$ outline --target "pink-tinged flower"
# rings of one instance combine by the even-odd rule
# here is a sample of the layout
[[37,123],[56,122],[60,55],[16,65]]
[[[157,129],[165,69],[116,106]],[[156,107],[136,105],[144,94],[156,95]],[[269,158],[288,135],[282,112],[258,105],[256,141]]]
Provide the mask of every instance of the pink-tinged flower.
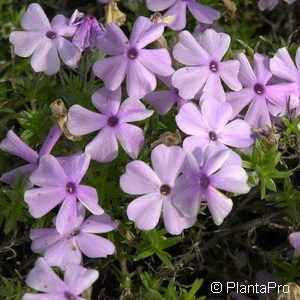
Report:
[[30,237],[32,241],[31,248],[33,252],[40,253],[44,252],[44,258],[50,266],[57,266],[64,270],[69,263],[77,264],[81,264],[82,260],[82,253],[91,258],[96,258],[105,257],[114,253],[115,247],[111,241],[94,234],[97,233],[104,233],[109,232],[117,228],[118,223],[112,221],[109,215],[105,214],[98,216],[93,215],[89,217],[84,221],[85,209],[79,204],[77,223],[75,227],[69,227],[69,233],[61,234],[54,228],[33,229],[30,233]]
[[230,104],[225,102],[219,102],[213,99],[209,99],[202,102],[201,109],[193,103],[188,103],[183,105],[176,117],[176,122],[179,128],[185,133],[191,135],[184,140],[185,147],[192,148],[199,147],[204,150],[210,143],[218,147],[224,147],[224,145],[239,148],[244,148],[249,146],[253,143],[253,139],[250,137],[251,133],[250,127],[245,121],[238,119],[229,122],[232,115],[232,108]]
[[76,9],[71,18],[69,25],[73,26],[77,26],[77,30],[73,37],[72,43],[78,47],[82,52],[87,48],[96,46],[101,38],[102,38],[105,32],[102,26],[95,17],[91,16],[86,16],[80,12]]
[[272,84],[273,75],[269,68],[270,60],[266,57],[260,54],[256,53],[253,60],[253,69],[244,54],[241,53],[237,56],[241,64],[239,74],[239,79],[244,87],[241,91],[235,92],[230,92],[226,93],[226,100],[232,105],[233,111],[232,118],[236,116],[243,108],[250,104],[245,119],[251,127],[258,128],[265,128],[271,126],[271,119],[270,114],[275,115],[273,116],[286,114],[289,102],[290,108],[294,108],[298,102],[297,95],[291,97],[291,101],[288,102],[290,95],[297,93],[297,87],[295,84],[287,83],[282,83]]
[[26,280],[26,285],[38,291],[43,292],[42,294],[35,294],[27,293],[23,296],[23,300],[85,300],[81,297],[79,295],[96,281],[99,276],[99,274],[97,270],[83,268],[82,266],[71,264],[67,265],[64,275],[64,281],[58,277],[54,271],[50,267],[43,258],[38,258],[33,269],[28,273]]
[[185,153],[180,147],[176,146],[168,147],[164,145],[159,145],[151,152],[151,160],[153,168],[141,161],[134,161],[127,164],[125,174],[120,177],[120,185],[122,190],[129,194],[138,195],[144,195],[132,201],[127,208],[127,215],[130,220],[134,221],[137,227],[144,230],[151,230],[157,225],[162,211],[163,211],[164,224],[169,233],[174,234],[180,234],[183,230],[192,226],[196,220],[195,216],[189,217],[185,217],[173,204],[174,191],[173,190],[175,181],[182,169],[185,159]]
[[[26,174],[32,173],[38,166],[39,159],[45,154],[49,154],[56,143],[60,137],[62,133],[61,129],[57,125],[53,125],[38,154],[36,151],[35,151],[26,144],[11,130],[7,134],[6,138],[0,143],[0,149],[6,152],[10,153],[23,159],[29,163],[23,166],[17,168],[2,175],[0,178],[1,181],[12,186],[19,174],[20,178],[25,178]],[[30,183],[29,186],[33,186]]]
[[65,234],[69,233],[70,228],[74,228],[77,223],[77,199],[89,210],[94,214],[99,215],[103,213],[103,209],[98,204],[97,190],[89,186],[79,184],[88,169],[90,161],[90,155],[86,153],[78,153],[71,156],[60,158],[59,161],[53,156],[49,154],[44,156],[40,159],[39,166],[30,177],[30,181],[39,188],[30,189],[25,192],[24,199],[29,206],[29,210],[32,216],[36,218],[42,217],[52,209],[62,202],[56,221],[56,228],[61,234]]
[[99,131],[96,137],[86,146],[85,151],[90,154],[92,159],[101,162],[108,162],[114,160],[118,154],[118,140],[131,158],[137,158],[137,157],[144,143],[144,134],[143,130],[136,126],[126,123],[143,120],[149,117],[153,114],[153,110],[147,110],[143,104],[138,100],[128,98],[120,106],[121,96],[121,89],[119,88],[115,91],[110,91],[105,88],[101,88],[92,95],[92,103],[102,114],[93,112],[78,105],[74,105],[69,109],[67,126],[70,132],[75,135],[83,135],[95,131]]
[[167,49],[142,49],[147,45],[155,41],[163,34],[164,28],[164,24],[153,24],[148,18],[140,16],[135,22],[132,29],[130,41],[115,23],[109,23],[106,27],[106,33],[104,37],[99,40],[98,46],[101,51],[112,56],[108,58],[101,59],[94,64],[93,68],[94,74],[103,80],[107,89],[113,91],[119,88],[126,75],[126,86],[129,97],[139,99],[156,88],[156,80],[155,75],[167,76],[171,75],[174,71],[171,65],[171,58]]
[[182,68],[175,72],[172,78],[172,83],[179,91],[179,95],[185,99],[193,99],[197,93],[202,93],[201,100],[213,98],[219,101],[225,101],[225,93],[221,83],[221,79],[232,89],[237,91],[242,88],[241,84],[238,79],[238,75],[240,63],[236,60],[220,61],[228,49],[230,42],[230,36],[222,32],[218,33],[212,29],[208,29],[196,40],[189,31],[184,31],[179,34],[179,43],[175,45],[173,52],[175,59],[189,67]]
[[[267,10],[271,10],[275,8],[279,2],[279,0],[259,0],[259,1],[258,5],[259,9],[263,11],[267,9]],[[295,2],[297,0],[284,0],[286,3],[291,4]]]
[[300,232],[294,232],[289,235],[289,241],[292,246],[296,249],[299,254],[300,254]]
[[14,46],[14,51],[16,55],[23,57],[28,57],[32,55],[31,60],[31,65],[35,72],[43,72],[48,75],[52,75],[58,72],[60,67],[60,58],[67,65],[72,68],[76,67],[81,55],[80,50],[68,40],[62,37],[65,36],[73,36],[76,30],[76,27],[67,25],[69,22],[67,18],[62,15],[56,15],[50,24],[48,19],[40,5],[36,3],[33,3],[29,5],[27,10],[22,17],[21,24],[26,31],[15,31],[10,34],[9,40]]
[[151,104],[160,115],[164,115],[168,113],[175,103],[178,107],[179,108],[184,104],[188,102],[188,100],[184,99],[181,98],[178,94],[178,90],[172,85],[171,78],[173,76],[162,77],[164,76],[158,76],[158,77],[169,89],[170,90],[158,91],[154,91],[147,94],[144,96],[143,100]]
[[195,149],[193,153],[187,152],[187,159],[186,164],[183,170],[183,174],[176,180],[173,203],[186,216],[196,216],[202,201],[206,201],[213,220],[216,225],[220,225],[224,219],[230,212],[232,208],[232,200],[217,190],[218,189],[235,193],[243,194],[248,193],[250,189],[247,183],[248,176],[244,169],[239,165],[230,165],[225,167],[224,164],[230,156],[232,150],[226,149],[219,149],[213,146],[209,145],[203,153],[199,148]]
[[170,26],[173,30],[183,30],[186,26],[186,13],[187,7],[192,14],[196,19],[202,23],[208,24],[212,24],[216,20],[220,18],[220,13],[216,10],[209,7],[196,2],[195,0],[147,0],[147,6],[149,10],[157,12],[162,10],[169,9],[164,13],[163,17],[169,16],[173,16],[173,20]]

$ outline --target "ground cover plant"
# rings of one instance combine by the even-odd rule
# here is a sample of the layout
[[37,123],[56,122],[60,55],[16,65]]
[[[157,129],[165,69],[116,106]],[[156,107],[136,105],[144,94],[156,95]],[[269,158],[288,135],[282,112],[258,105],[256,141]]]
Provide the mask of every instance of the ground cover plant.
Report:
[[300,1],[240,0],[170,0],[28,1],[0,0],[0,79],[0,223],[1,229],[0,252],[0,299],[50,300],[109,299],[199,300],[206,299],[300,299],[300,227],[300,192],[299,188],[300,152],[300,44],[299,23]]

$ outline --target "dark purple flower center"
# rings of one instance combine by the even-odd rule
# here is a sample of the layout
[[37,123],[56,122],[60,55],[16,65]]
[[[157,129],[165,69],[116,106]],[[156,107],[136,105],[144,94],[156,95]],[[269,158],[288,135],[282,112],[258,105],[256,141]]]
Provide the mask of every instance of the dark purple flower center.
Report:
[[160,192],[162,195],[166,195],[170,194],[171,190],[171,188],[167,185],[165,184],[160,187]]
[[138,56],[138,52],[136,48],[130,48],[127,53],[128,58],[130,59],[134,59]]
[[56,32],[55,32],[51,30],[49,30],[48,32],[47,30],[46,36],[50,39],[55,39],[57,36]]
[[257,83],[256,85],[255,83],[254,90],[257,94],[262,95],[264,92],[264,86],[261,84]]
[[70,235],[72,236],[75,236],[79,234],[80,232],[80,230],[79,229],[75,229],[73,232],[72,231]]
[[211,61],[209,65],[210,70],[213,72],[217,72],[218,70],[218,63],[215,61]]
[[203,173],[200,177],[200,184],[203,188],[207,188],[209,186],[210,182],[209,178],[205,175]]
[[67,291],[67,292],[64,293],[64,297],[68,300],[75,300],[76,298],[76,296],[75,296],[71,293]]
[[119,120],[116,116],[110,116],[107,121],[107,124],[112,127],[116,126],[118,124]]
[[216,141],[217,139],[217,134],[215,132],[211,131],[208,133],[210,139],[213,141]]
[[73,182],[68,182],[66,185],[66,191],[71,194],[74,194],[76,191],[76,184]]

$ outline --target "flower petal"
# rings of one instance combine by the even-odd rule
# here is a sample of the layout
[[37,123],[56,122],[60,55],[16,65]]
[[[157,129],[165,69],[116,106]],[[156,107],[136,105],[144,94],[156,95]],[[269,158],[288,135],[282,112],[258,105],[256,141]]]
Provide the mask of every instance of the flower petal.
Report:
[[114,130],[108,127],[104,127],[91,142],[87,144],[84,151],[90,154],[92,159],[97,161],[100,162],[107,162],[112,161],[117,157],[118,153],[118,145]]
[[220,63],[220,75],[222,79],[226,84],[227,86],[233,90],[238,91],[242,89],[242,86],[238,78],[238,76],[240,64],[238,60],[229,60]]
[[42,155],[48,154],[50,153],[52,149],[55,145],[62,134],[62,130],[61,129],[57,124],[53,124],[46,138],[43,143],[39,152],[39,157],[44,156]]
[[148,194],[135,199],[128,205],[127,210],[127,215],[130,221],[134,221],[136,225],[139,229],[146,230],[150,230],[154,228],[158,223],[160,216],[162,208],[163,200],[160,194],[156,192],[154,193]]
[[120,177],[120,185],[123,191],[129,194],[133,194],[133,195],[153,193],[153,192],[157,191],[161,184],[161,182],[156,173],[145,163],[141,161],[134,161],[126,164],[126,173]]
[[225,100],[225,94],[224,89],[221,83],[220,76],[217,74],[212,74],[212,73],[206,77],[206,81],[207,80],[203,88],[203,93],[201,96],[200,100],[205,100],[216,99],[217,101],[224,102]]
[[33,252],[38,253],[45,252],[50,246],[54,244],[62,238],[62,236],[57,232],[55,228],[44,228],[42,229],[32,229],[30,232],[30,239],[32,240],[31,249]]
[[294,232],[289,235],[289,241],[294,248],[300,253],[300,232]]
[[[33,171],[35,171],[37,167],[36,164],[26,164],[26,165],[16,168],[10,171],[5,173],[0,177],[0,181],[1,181],[9,185],[13,185],[16,181],[16,179],[24,180],[26,176],[26,175],[30,175]],[[27,187],[31,187],[32,185],[29,181],[29,186]]]
[[[219,19],[221,15],[218,11],[207,6],[193,1],[189,1],[188,0],[187,5],[192,14],[196,19],[202,23],[208,24],[212,24],[215,20]],[[219,50],[221,45],[219,45],[219,47],[214,49],[216,50],[215,51]],[[227,51],[228,47],[227,48],[225,52]],[[224,53],[221,57],[223,57]]]
[[85,220],[80,227],[80,230],[85,232],[94,233],[104,233],[109,232],[115,230],[118,226],[118,222],[114,222],[108,214],[103,213],[102,215],[92,215]]
[[163,17],[171,16],[174,18],[173,19],[170,25],[169,25],[171,29],[179,31],[180,30],[184,29],[186,26],[186,2],[184,1],[177,1],[174,5],[167,10],[163,15]]
[[270,80],[273,75],[271,71],[270,70],[269,63],[270,65],[270,59],[267,57],[258,53],[256,53],[254,54],[253,65],[253,69],[257,79],[261,84],[265,85]]
[[243,53],[239,53],[236,58],[238,59],[240,63],[240,67],[238,77],[243,86],[248,87],[253,87],[254,85],[257,81],[256,75],[255,75],[249,62],[245,54]]
[[51,27],[56,30],[54,31],[61,36],[73,36],[76,32],[78,30],[77,26],[75,26],[69,25],[70,22],[68,18],[61,14],[55,15],[51,22]]
[[163,0],[165,1],[157,0],[147,0],[147,8],[152,11],[161,11],[166,9],[174,4],[177,0]]
[[70,67],[73,68],[77,67],[77,63],[81,56],[81,53],[79,49],[70,41],[64,38],[59,36],[57,39],[55,39],[58,52],[59,52],[60,57],[65,64]]
[[90,211],[94,214],[97,215],[104,213],[103,209],[98,205],[98,197],[96,189],[93,188],[89,186],[83,185],[79,185],[77,188],[77,196],[81,203]]

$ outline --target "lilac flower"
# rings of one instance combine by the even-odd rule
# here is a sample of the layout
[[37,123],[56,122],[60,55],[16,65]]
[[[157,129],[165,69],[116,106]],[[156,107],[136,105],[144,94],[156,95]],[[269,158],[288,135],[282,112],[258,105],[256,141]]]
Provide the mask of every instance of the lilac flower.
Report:
[[[263,11],[267,9],[270,10],[274,9],[277,5],[279,2],[279,0],[259,0],[259,1],[258,5],[259,9]],[[289,4],[291,4],[295,2],[297,0],[283,0]]]
[[93,104],[102,114],[93,112],[84,108],[79,105],[74,105],[69,109],[67,126],[70,132],[75,135],[83,135],[91,132],[100,130],[96,137],[86,146],[85,151],[91,155],[91,158],[100,162],[108,162],[114,160],[118,154],[118,140],[131,158],[136,158],[144,143],[144,134],[142,129],[127,123],[130,122],[143,120],[152,115],[153,111],[145,109],[145,106],[138,100],[128,99],[120,105],[121,93],[120,88],[115,91],[110,91],[105,88],[101,88],[92,95],[92,100]]
[[282,48],[277,51],[273,58],[271,58],[270,63],[270,69],[273,74],[278,77],[287,81],[295,83],[298,89],[298,97],[300,94],[300,46],[297,50],[296,55],[296,67],[291,57],[286,48]]
[[29,163],[23,166],[17,168],[4,174],[0,178],[0,180],[6,184],[13,185],[16,179],[18,174],[23,178],[28,174],[32,173],[38,166],[39,159],[45,154],[49,154],[56,143],[60,137],[62,133],[61,129],[57,125],[53,125],[50,131],[41,148],[39,154],[35,151],[26,144],[11,130],[7,134],[6,138],[0,143],[0,149],[7,152],[17,156],[23,159]]
[[[251,103],[245,117],[245,119],[251,127],[258,128],[265,128],[271,126],[271,121],[270,114],[274,115],[281,115],[286,113],[288,106],[289,95],[297,92],[296,84],[282,83],[272,84],[273,75],[269,68],[269,58],[257,53],[254,56],[253,65],[253,69],[244,54],[240,53],[238,57],[241,64],[239,74],[239,78],[244,87],[243,90],[236,92],[230,92],[226,93],[226,100],[232,105],[233,111],[232,117],[234,117],[245,107],[250,103]],[[289,102],[290,107],[293,108],[299,101],[292,96],[292,101]]]
[[296,249],[299,254],[300,254],[300,232],[294,232],[289,235],[289,241],[292,246]]
[[184,31],[179,34],[179,43],[175,45],[173,52],[175,59],[184,64],[188,65],[188,67],[182,68],[175,72],[172,78],[172,83],[179,91],[179,95],[185,99],[193,99],[197,93],[202,92],[201,99],[213,98],[219,101],[225,101],[225,93],[221,83],[221,78],[232,90],[240,90],[242,87],[238,79],[238,74],[240,63],[236,60],[230,60],[223,62],[220,61],[227,51],[230,43],[230,36],[224,33],[218,33],[212,29],[208,29],[198,38],[198,42],[188,31]]
[[64,275],[64,281],[62,281],[50,267],[43,258],[38,258],[34,267],[27,276],[26,281],[27,285],[35,290],[43,292],[42,294],[35,294],[27,293],[23,296],[23,300],[67,300],[83,300],[85,299],[77,295],[79,295],[96,281],[99,275],[98,270],[86,269],[81,266],[73,264],[69,264],[66,268]]
[[45,155],[40,159],[39,166],[30,177],[31,182],[40,187],[25,191],[24,199],[28,204],[31,215],[36,218],[40,218],[60,203],[63,202],[56,219],[56,226],[59,233],[64,234],[69,233],[70,228],[74,228],[77,223],[77,198],[89,210],[94,214],[99,215],[103,213],[102,209],[98,204],[98,199],[97,192],[94,188],[84,185],[79,184],[86,172],[90,162],[90,155],[86,153],[78,153],[68,157],[62,158],[58,161],[53,155]]
[[114,253],[115,249],[113,243],[106,239],[96,235],[93,233],[104,233],[114,230],[118,225],[118,223],[112,221],[109,215],[105,214],[98,216],[93,215],[89,217],[84,221],[85,209],[79,204],[77,225],[69,228],[68,233],[61,234],[54,228],[33,229],[30,233],[30,238],[32,239],[32,243],[31,247],[32,251],[38,253],[45,252],[44,257],[47,262],[50,266],[57,266],[64,270],[69,263],[77,264],[81,264],[82,260],[82,253],[91,258],[105,257]]
[[170,26],[173,30],[181,30],[185,28],[186,24],[186,9],[188,8],[192,14],[196,19],[202,23],[211,24],[216,20],[220,18],[220,13],[216,10],[209,7],[196,2],[195,0],[147,0],[147,5],[148,9],[156,12],[168,9],[163,16],[168,16],[173,15],[174,19]]
[[177,180],[175,184],[174,198],[173,203],[185,216],[193,216],[197,215],[201,202],[206,201],[213,220],[216,225],[220,225],[224,219],[230,212],[232,208],[232,200],[228,198],[217,189],[242,194],[248,193],[250,189],[247,183],[247,175],[243,168],[239,165],[232,165],[224,167],[224,164],[230,156],[231,150],[227,149],[219,149],[213,146],[209,145],[203,153],[198,147],[193,153],[187,153],[187,162],[183,170],[183,174]]
[[144,230],[151,230],[157,225],[160,217],[161,211],[163,211],[164,222],[165,226],[169,233],[174,234],[180,234],[183,229],[191,227],[196,222],[196,216],[186,217],[173,205],[173,199],[174,194],[173,190],[175,181],[181,171],[185,158],[185,153],[180,147],[176,146],[168,147],[164,145],[159,145],[151,152],[151,160],[153,169],[145,163],[141,161],[134,161],[127,164],[125,174],[120,177],[120,185],[122,190],[129,194],[138,195],[144,195],[132,201],[127,208],[127,215],[130,220],[134,221],[137,227]]
[[158,76],[158,77],[169,89],[170,90],[159,91],[155,91],[151,92],[145,96],[143,100],[151,104],[160,115],[164,115],[167,114],[174,104],[177,104],[178,108],[179,108],[184,104],[188,102],[188,100],[182,99],[178,94],[178,90],[172,85],[171,80],[171,76],[164,77],[162,76]]
[[155,41],[163,34],[164,28],[164,24],[153,24],[148,18],[140,17],[135,21],[132,31],[130,41],[115,23],[109,23],[106,27],[107,34],[99,41],[98,46],[102,52],[114,56],[107,58],[101,59],[94,64],[93,68],[95,75],[103,80],[106,88],[113,91],[119,88],[126,75],[126,82],[127,92],[130,98],[141,99],[145,94],[154,90],[156,86],[156,79],[154,74],[164,76],[170,76],[174,71],[171,65],[171,59],[167,49],[142,49],[147,45]]
[[44,72],[48,75],[52,75],[58,72],[60,67],[60,63],[59,56],[65,64],[72,68],[76,67],[77,63],[81,55],[79,49],[63,36],[71,36],[76,32],[76,27],[68,25],[68,19],[62,15],[56,15],[50,24],[48,19],[40,5],[36,3],[33,3],[29,5],[27,10],[22,17],[21,24],[26,31],[15,31],[10,34],[10,41],[14,46],[14,51],[16,55],[23,57],[28,57],[32,55],[31,61],[31,65],[35,72]]
[[78,47],[82,52],[87,48],[96,46],[101,38],[102,38],[105,32],[104,30],[95,17],[91,16],[85,16],[76,9],[71,18],[69,25],[77,26],[77,30],[73,37],[72,43]]
[[219,102],[213,99],[204,100],[201,106],[201,112],[199,109],[194,103],[188,103],[182,106],[176,118],[176,122],[178,126],[183,132],[193,136],[187,137],[184,141],[184,148],[191,150],[198,147],[204,150],[208,144],[212,144],[218,147],[224,148],[224,145],[239,148],[244,148],[249,146],[253,143],[253,139],[250,137],[251,133],[249,125],[244,121],[239,119],[229,122],[232,115],[232,108],[230,104],[225,102]]

